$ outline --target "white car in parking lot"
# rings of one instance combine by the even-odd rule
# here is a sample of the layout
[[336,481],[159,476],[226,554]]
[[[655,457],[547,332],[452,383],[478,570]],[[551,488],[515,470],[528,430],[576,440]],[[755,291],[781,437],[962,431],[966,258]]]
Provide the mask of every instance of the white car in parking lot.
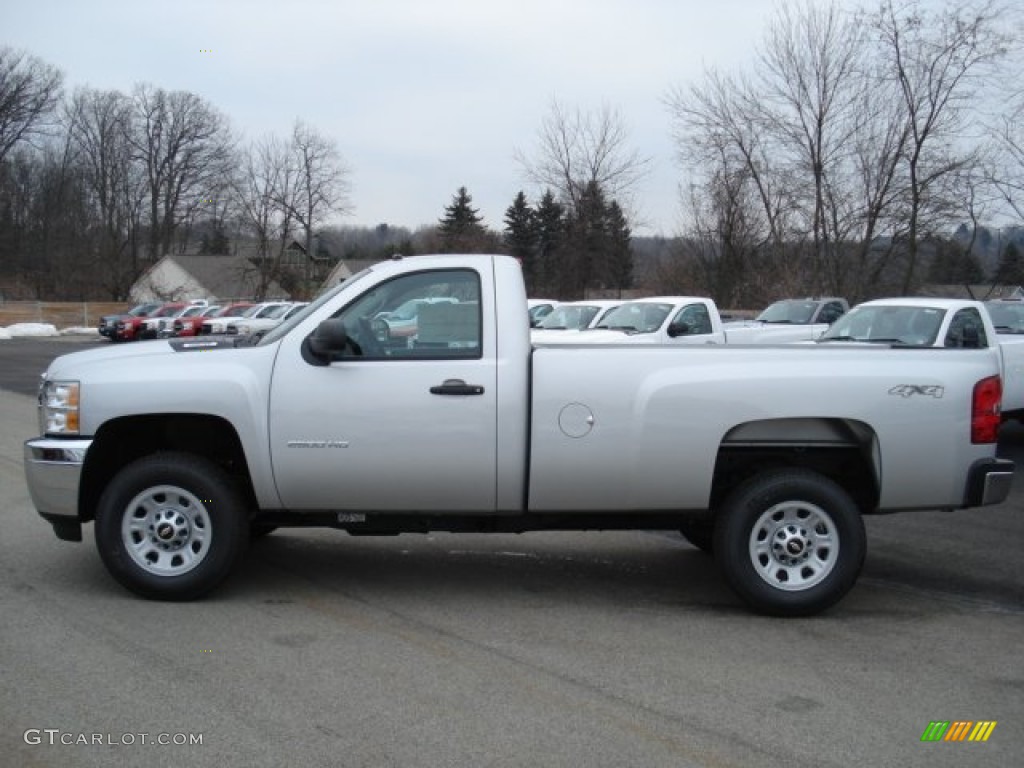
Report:
[[[242,315],[233,317],[224,316],[211,318],[203,323],[200,330],[201,335],[230,333],[230,326],[235,325],[237,330],[237,323],[260,318],[276,311],[286,311],[291,303],[283,301],[271,301],[256,304],[245,311]],[[282,306],[286,309],[279,310]]]
[[545,317],[552,312],[559,302],[551,299],[533,298],[527,300],[527,305],[529,321],[531,327],[536,327],[541,321]]
[[536,325],[532,327],[531,340],[538,341],[563,334],[568,331],[579,331],[596,327],[610,312],[624,302],[619,300],[583,300],[559,304]]
[[246,336],[259,333],[263,333],[275,327],[308,305],[308,302],[295,302],[290,304],[280,306],[259,316],[229,324],[227,331],[228,335],[237,335]]

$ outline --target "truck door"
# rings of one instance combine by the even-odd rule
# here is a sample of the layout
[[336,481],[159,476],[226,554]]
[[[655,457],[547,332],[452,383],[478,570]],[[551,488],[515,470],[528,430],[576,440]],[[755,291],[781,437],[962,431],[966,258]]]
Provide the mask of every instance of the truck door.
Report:
[[679,344],[713,344],[725,342],[723,334],[714,332],[712,320],[708,307],[700,302],[684,306],[677,311],[667,327],[669,342]]
[[372,287],[333,315],[344,322],[349,339],[345,352],[326,365],[302,351],[304,333],[291,333],[282,340],[273,375],[269,412],[271,453],[275,480],[282,501],[289,509],[330,509],[360,511],[487,511],[496,508],[497,418],[495,339],[485,332],[484,315],[493,296],[492,276],[461,268],[406,273]]

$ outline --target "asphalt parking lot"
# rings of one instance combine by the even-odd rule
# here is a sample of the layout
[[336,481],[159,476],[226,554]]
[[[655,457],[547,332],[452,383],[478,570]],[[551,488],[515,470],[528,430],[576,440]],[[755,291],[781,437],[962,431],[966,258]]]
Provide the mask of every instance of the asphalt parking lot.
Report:
[[[750,615],[724,585],[710,559],[675,536],[650,532],[352,537],[331,530],[280,531],[255,543],[229,584],[204,601],[181,604],[147,602],[130,596],[105,574],[86,526],[84,543],[59,542],[32,508],[22,474],[21,442],[35,433],[34,392],[39,373],[55,354],[97,345],[79,338],[0,341],[0,762],[14,766],[474,766],[599,766],[659,768],[666,766],[1013,766],[1024,756],[1024,428],[1005,426],[999,449],[1021,467],[1011,499],[997,507],[949,513],[923,512],[868,519],[868,558],[859,584],[838,606],[816,618],[783,621]],[[921,742],[932,721],[996,721],[988,742]]]

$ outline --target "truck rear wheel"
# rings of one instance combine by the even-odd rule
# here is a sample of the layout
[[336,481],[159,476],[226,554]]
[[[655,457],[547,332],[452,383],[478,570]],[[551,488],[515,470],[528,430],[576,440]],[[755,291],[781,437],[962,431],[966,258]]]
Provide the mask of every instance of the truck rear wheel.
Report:
[[804,616],[818,613],[840,600],[853,586],[861,570],[866,552],[866,538],[862,518],[856,504],[840,486],[822,475],[804,469],[788,469],[768,472],[753,477],[730,494],[720,510],[717,520],[714,544],[716,558],[727,581],[740,598],[756,611],[775,616]]
[[95,523],[95,537],[100,555],[109,572],[125,587],[147,598],[170,600],[189,600],[203,596],[224,581],[250,539],[244,504],[230,479],[217,465],[203,458],[183,453],[160,453],[137,460],[120,471],[105,489],[98,504]]

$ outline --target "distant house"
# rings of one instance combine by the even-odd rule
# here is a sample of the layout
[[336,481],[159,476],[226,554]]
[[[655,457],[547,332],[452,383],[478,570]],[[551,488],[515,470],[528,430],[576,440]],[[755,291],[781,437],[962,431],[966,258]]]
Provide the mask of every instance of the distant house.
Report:
[[334,266],[328,274],[321,286],[321,290],[325,290],[336,285],[356,273],[379,262],[379,260],[359,260],[353,259],[349,260],[341,259]]
[[281,265],[294,271],[298,274],[302,275],[310,286],[321,284],[339,261],[338,257],[334,254],[335,249],[330,239],[322,236],[318,233],[313,236],[313,253],[307,253],[306,243],[297,239],[291,240],[285,248],[281,257]]
[[[166,256],[149,268],[135,283],[130,290],[130,297],[135,302],[203,299],[222,300],[254,298],[259,288],[258,272],[252,261],[244,255],[209,255],[184,254]],[[269,298],[290,298],[278,283],[272,281],[263,294]]]
[[967,286],[960,284],[924,284],[918,292],[917,296],[937,298],[972,299],[982,301],[1000,299],[1024,299],[1024,289],[1019,285],[1004,285],[980,284]]

